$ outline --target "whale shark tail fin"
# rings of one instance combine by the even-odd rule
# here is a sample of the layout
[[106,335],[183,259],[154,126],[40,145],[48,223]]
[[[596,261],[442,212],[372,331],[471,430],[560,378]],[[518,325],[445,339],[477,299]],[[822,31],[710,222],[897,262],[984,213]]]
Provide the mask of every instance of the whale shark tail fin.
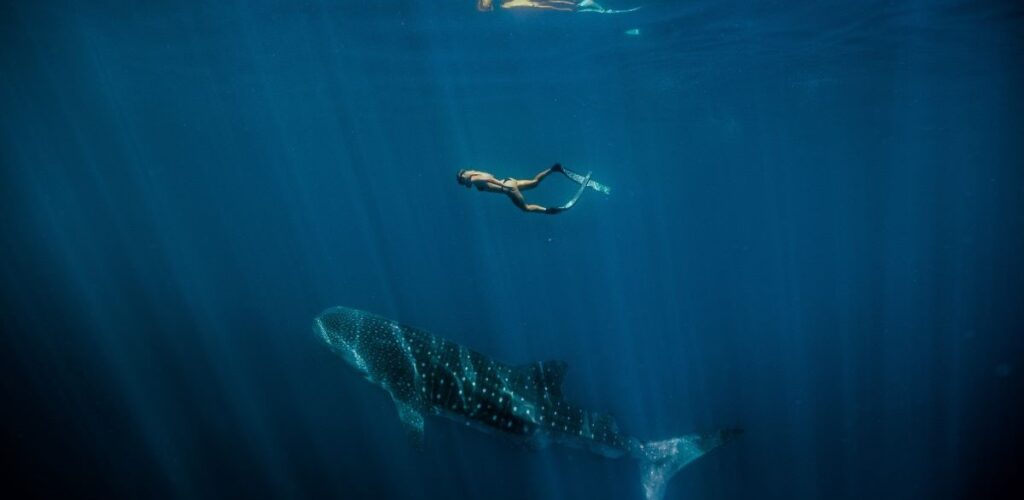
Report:
[[659,500],[663,498],[668,481],[685,466],[712,450],[735,438],[743,432],[739,429],[726,429],[720,431],[702,434],[693,434],[661,441],[655,441],[639,444],[634,451],[634,455],[641,462],[642,484],[647,500]]

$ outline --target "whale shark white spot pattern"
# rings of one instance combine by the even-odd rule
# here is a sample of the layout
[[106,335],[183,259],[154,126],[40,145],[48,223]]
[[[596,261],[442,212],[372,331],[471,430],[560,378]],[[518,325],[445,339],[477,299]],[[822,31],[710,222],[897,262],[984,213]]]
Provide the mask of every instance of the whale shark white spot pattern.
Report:
[[553,442],[586,449],[611,458],[630,456],[640,461],[643,473],[642,484],[648,500],[657,500],[663,495],[667,481],[684,466],[739,433],[731,430],[646,443],[620,433],[614,419],[607,414],[587,412],[563,399],[561,386],[566,370],[565,362],[546,361],[513,367],[496,361],[468,348],[381,317],[353,309],[338,307],[325,311],[314,321],[314,329],[323,342],[372,382],[386,390],[395,402],[401,421],[417,443],[422,443],[425,412],[461,421],[470,426],[533,442],[540,446]]

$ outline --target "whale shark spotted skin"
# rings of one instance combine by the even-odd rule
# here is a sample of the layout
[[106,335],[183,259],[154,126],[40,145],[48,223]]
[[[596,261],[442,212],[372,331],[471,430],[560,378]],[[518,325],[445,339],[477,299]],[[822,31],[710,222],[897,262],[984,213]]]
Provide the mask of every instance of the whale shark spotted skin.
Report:
[[428,333],[364,311],[336,306],[316,317],[314,330],[330,348],[369,380],[389,393],[396,404],[399,417],[415,442],[422,443],[425,415],[444,416],[482,430],[501,434],[541,448],[551,442],[583,449],[612,458],[631,456],[640,461],[643,473],[642,482],[648,500],[662,499],[667,481],[684,466],[738,434],[738,430],[726,430],[645,443],[620,432],[614,419],[609,414],[589,412],[565,400],[560,389],[568,365],[561,361],[545,361],[516,366],[507,365],[466,347]]

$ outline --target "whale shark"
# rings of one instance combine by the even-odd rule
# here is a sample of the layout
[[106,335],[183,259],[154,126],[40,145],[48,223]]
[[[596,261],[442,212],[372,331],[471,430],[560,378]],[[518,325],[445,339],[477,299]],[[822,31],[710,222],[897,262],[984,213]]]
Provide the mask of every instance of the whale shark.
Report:
[[562,384],[567,368],[564,361],[542,361],[515,366],[503,363],[459,344],[371,313],[344,307],[333,307],[320,314],[314,321],[314,332],[336,353],[370,382],[383,388],[393,399],[400,420],[414,442],[422,447],[425,417],[433,415],[451,419],[483,431],[503,435],[539,449],[552,443],[586,450],[609,458],[632,457],[640,463],[642,487],[646,500],[659,500],[664,497],[667,482],[683,467],[730,440],[741,432],[736,428],[647,442],[622,433],[612,415],[584,410],[563,397]]

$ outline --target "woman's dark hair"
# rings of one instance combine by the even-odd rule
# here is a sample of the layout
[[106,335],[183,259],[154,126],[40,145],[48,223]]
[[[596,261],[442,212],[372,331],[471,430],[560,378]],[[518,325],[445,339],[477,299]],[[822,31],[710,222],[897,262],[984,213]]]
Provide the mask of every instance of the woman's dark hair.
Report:
[[457,176],[457,183],[458,183],[467,187],[468,188],[471,184],[463,179],[463,174],[467,170],[463,169],[458,171]]

